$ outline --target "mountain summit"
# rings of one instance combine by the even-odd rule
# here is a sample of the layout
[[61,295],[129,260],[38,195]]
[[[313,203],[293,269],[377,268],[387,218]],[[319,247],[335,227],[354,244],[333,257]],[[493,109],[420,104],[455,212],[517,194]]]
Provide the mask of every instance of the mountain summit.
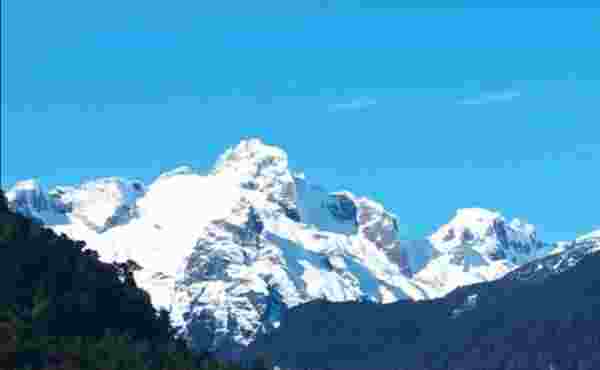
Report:
[[142,268],[134,273],[137,283],[151,294],[153,305],[170,309],[175,324],[195,349],[213,351],[223,358],[237,359],[242,350],[258,336],[275,330],[289,308],[314,300],[389,302],[439,297],[462,285],[500,278],[521,265],[549,252],[550,248],[537,239],[533,226],[516,220],[509,223],[498,213],[481,209],[459,209],[456,217],[426,240],[400,240],[398,236],[399,219],[378,203],[347,191],[329,192],[289,168],[286,152],[279,147],[268,145],[257,139],[248,139],[229,149],[219,157],[212,171],[204,175],[186,166],[164,173],[150,184],[119,178],[96,179],[77,186],[58,187],[47,192],[35,181],[19,182],[7,195],[11,208],[36,218],[57,231],[87,242],[87,248],[96,249],[105,262],[135,260]]

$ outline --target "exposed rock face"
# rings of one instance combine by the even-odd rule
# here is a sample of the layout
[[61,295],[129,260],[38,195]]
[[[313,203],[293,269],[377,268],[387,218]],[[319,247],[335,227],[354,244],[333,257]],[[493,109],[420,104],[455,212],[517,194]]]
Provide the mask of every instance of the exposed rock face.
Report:
[[268,194],[271,200],[289,204],[295,204],[295,191],[291,172],[288,168],[287,154],[280,148],[266,145],[257,139],[244,140],[237,146],[226,151],[218,160],[212,173],[230,179],[246,189]]
[[410,241],[398,239],[399,221],[379,203],[346,191],[331,193],[309,182],[304,175],[292,173],[288,166],[287,154],[281,149],[251,138],[223,153],[211,173],[203,175],[189,167],[181,167],[161,175],[150,185],[118,178],[99,179],[76,187],[58,187],[49,196],[36,184],[17,184],[8,198],[21,212],[34,214],[57,231],[87,242],[87,247],[98,251],[105,262],[135,260],[142,269],[133,271],[137,284],[149,292],[154,306],[170,309],[173,323],[198,351],[211,350],[226,358],[236,359],[240,352],[259,335],[264,335],[278,326],[288,310],[303,303],[318,299],[336,302],[357,301],[385,303],[442,296],[458,286],[498,278],[543,252],[533,227],[516,221],[507,224],[499,214],[484,210],[460,210],[456,217],[427,240]]
[[357,208],[353,200],[346,194],[330,194],[328,199],[326,203],[326,206],[330,213],[337,219],[343,222],[346,221],[350,221],[357,222]]
[[443,226],[429,238],[431,244],[435,252],[425,268],[415,275],[416,280],[422,282],[426,285],[438,287],[437,296],[442,296],[459,286],[497,279],[519,266],[546,255],[551,251],[552,246],[546,245],[536,238],[535,227],[516,219],[509,223],[499,213],[479,208],[472,208],[458,210],[456,216],[447,224]]
[[70,215],[78,218],[90,227],[98,232],[103,232],[114,226],[127,223],[132,218],[136,216],[135,201],[145,194],[145,186],[141,183],[137,181],[129,181],[118,178],[103,178],[85,183],[81,187],[68,189],[58,198],[64,203],[67,208],[71,210]]
[[17,183],[7,195],[10,207],[19,212],[49,225],[64,225],[72,223],[76,219],[97,233],[103,232],[114,226],[125,224],[131,219],[137,216],[135,203],[145,192],[145,187],[140,181],[129,181],[118,178],[103,178],[87,182],[78,187],[57,187],[48,192],[35,180],[24,181]]
[[386,249],[392,246],[397,239],[398,227],[398,222],[395,216],[385,211],[381,205],[365,198],[362,198],[355,201],[358,208],[357,214],[358,220],[357,224],[362,235],[380,248]]
[[52,213],[57,206],[49,197],[41,185],[37,180],[28,180],[19,182],[6,194],[9,208],[33,219],[42,222],[45,214]]
[[511,280],[528,281],[533,282],[545,280],[548,276],[562,273],[576,266],[584,257],[593,253],[600,252],[600,236],[596,237],[595,235],[590,234],[590,236],[583,237],[571,242],[566,243],[552,251],[549,255],[519,267],[506,275],[504,279]]

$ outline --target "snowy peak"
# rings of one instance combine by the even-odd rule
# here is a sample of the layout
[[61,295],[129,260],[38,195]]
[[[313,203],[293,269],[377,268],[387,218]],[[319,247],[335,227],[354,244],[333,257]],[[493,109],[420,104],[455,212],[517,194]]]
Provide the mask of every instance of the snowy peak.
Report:
[[476,239],[484,239],[489,236],[488,233],[491,227],[497,222],[503,219],[499,213],[484,209],[477,208],[457,209],[455,217],[447,224],[442,227],[429,238],[435,244],[446,244],[451,243],[455,244]]
[[14,202],[14,204],[19,206],[30,205],[36,208],[40,208],[41,205],[35,203],[45,198],[45,192],[42,187],[38,180],[34,179],[29,180],[21,181],[16,183],[12,189],[6,194],[9,202]]
[[458,210],[455,217],[447,224],[443,226],[428,239],[442,251],[447,251],[455,247],[468,243],[473,243],[490,241],[494,241],[504,247],[513,242],[522,243],[536,243],[536,231],[533,225],[525,223],[519,219],[515,219],[508,223],[500,213],[480,208],[467,208]]
[[288,171],[287,153],[278,147],[265,144],[259,139],[253,139],[243,140],[235,147],[229,149],[220,156],[216,164],[213,172],[216,174],[227,174],[234,175],[244,178],[250,177],[255,178],[263,176],[270,176],[285,175]]
[[443,296],[457,287],[500,278],[512,270],[537,258],[544,256],[551,251],[551,247],[544,244],[536,238],[535,227],[516,218],[509,223],[500,213],[480,208],[458,209],[455,217],[447,224],[443,226],[429,238],[434,252],[424,268],[416,274],[415,279],[437,289],[437,295]]
[[268,195],[268,200],[294,212],[296,207],[296,195],[294,181],[288,167],[287,153],[281,148],[265,144],[259,139],[243,140],[236,146],[225,151],[219,158],[211,174],[223,180],[238,184],[242,189],[250,191],[257,191]]
[[357,220],[360,232],[366,239],[371,241],[379,248],[387,249],[393,246],[397,239],[399,229],[397,216],[385,210],[382,205],[367,198],[363,197],[355,200],[357,211]]
[[58,186],[47,193],[38,181],[30,180],[19,182],[6,194],[12,208],[23,214],[34,218],[48,225],[60,225],[70,223],[76,219],[83,223],[89,228],[97,232],[102,232],[113,226],[127,222],[134,214],[136,200],[144,194],[146,190],[144,184],[138,181],[130,181],[114,177],[110,177],[87,182],[77,187],[67,186]]
[[68,210],[61,201],[57,199],[55,193],[46,191],[39,181],[34,179],[17,182],[6,194],[9,206],[11,209],[35,220],[42,224],[55,225],[65,224],[69,222],[68,217],[65,215]]
[[126,223],[131,218],[135,216],[135,202],[146,193],[146,186],[141,181],[131,181],[116,177],[102,178],[87,182],[78,187],[62,188],[56,188],[53,192],[55,199],[61,203],[69,212],[71,216],[77,218],[83,222],[90,228],[98,232],[102,232],[115,225]]
[[53,205],[48,195],[38,180],[32,179],[29,180],[17,182],[11,190],[6,194],[9,205],[9,207],[27,216],[40,219],[39,213],[53,210]]
[[28,192],[26,191],[35,192],[40,192],[42,191],[42,187],[38,180],[36,179],[30,179],[28,180],[20,181],[16,183],[11,191],[17,191]]

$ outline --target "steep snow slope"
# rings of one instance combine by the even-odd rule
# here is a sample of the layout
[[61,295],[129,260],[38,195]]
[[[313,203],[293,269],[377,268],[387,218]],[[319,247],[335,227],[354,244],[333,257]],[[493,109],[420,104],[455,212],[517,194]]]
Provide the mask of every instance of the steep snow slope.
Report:
[[[155,305],[169,308],[176,323],[197,349],[221,350],[223,355],[232,356],[253,340],[257,333],[277,326],[282,310],[318,298],[325,298],[332,301],[367,300],[386,302],[410,298],[419,299],[427,297],[426,290],[413,283],[404,271],[417,270],[427,252],[416,251],[397,253],[401,246],[396,239],[397,223],[395,216],[376,203],[348,192],[329,193],[310,183],[303,175],[293,175],[288,166],[286,153],[279,148],[267,145],[257,140],[248,140],[222,154],[210,175],[201,175],[188,167],[181,167],[162,175],[147,187],[137,182],[114,178],[94,180],[77,187],[60,187],[46,194],[37,183],[19,183],[8,196],[23,212],[30,211],[57,231],[87,242],[89,248],[98,250],[102,259],[108,261],[134,259],[144,268],[134,274],[139,284],[150,292]],[[390,250],[401,256],[402,267],[387,254]]]
[[97,250],[106,262],[134,259],[144,268],[134,273],[139,285],[150,293],[155,306],[171,309],[173,321],[196,349],[219,351],[220,356],[233,358],[260,333],[268,332],[279,325],[281,314],[291,307],[319,298],[331,301],[370,301],[386,303],[404,299],[416,300],[440,296],[461,285],[499,278],[519,265],[545,253],[548,248],[536,239],[534,227],[516,220],[508,224],[498,213],[480,209],[460,210],[455,218],[427,240],[411,241],[397,239],[398,219],[380,204],[346,191],[330,193],[288,168],[287,154],[281,149],[251,138],[222,154],[211,173],[201,174],[189,167],[180,167],[161,175],[150,185],[118,178],[97,179],[76,187],[59,187],[47,193],[34,181],[19,183],[7,194],[11,205],[23,213],[27,213],[75,239],[86,240],[88,247]]
[[536,238],[535,227],[518,219],[513,219],[509,224],[500,213],[478,208],[458,209],[456,216],[447,224],[443,226],[429,238],[435,252],[425,267],[415,275],[414,279],[435,291],[431,295],[438,297],[446,294],[458,287],[475,283],[497,279],[519,266],[546,255],[553,249]]

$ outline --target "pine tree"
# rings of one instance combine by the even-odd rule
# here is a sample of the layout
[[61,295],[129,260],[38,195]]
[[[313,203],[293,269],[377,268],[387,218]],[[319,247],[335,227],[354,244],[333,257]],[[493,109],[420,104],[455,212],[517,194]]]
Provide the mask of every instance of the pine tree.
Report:
[[0,212],[5,212],[9,210],[7,197],[6,196],[3,190],[3,189],[0,188]]

